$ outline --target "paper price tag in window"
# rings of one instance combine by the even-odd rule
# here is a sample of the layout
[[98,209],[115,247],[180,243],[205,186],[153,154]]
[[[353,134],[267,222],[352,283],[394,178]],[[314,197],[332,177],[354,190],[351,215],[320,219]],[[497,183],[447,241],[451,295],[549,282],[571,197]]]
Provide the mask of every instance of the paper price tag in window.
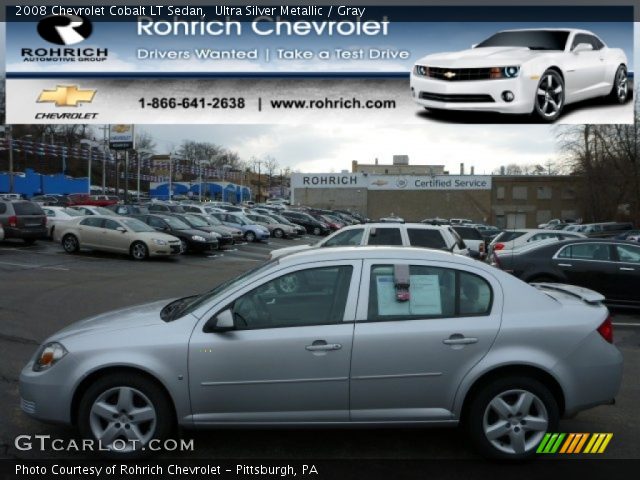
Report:
[[442,315],[442,310],[439,275],[412,275],[410,278],[410,290],[411,296],[409,304],[411,315]]

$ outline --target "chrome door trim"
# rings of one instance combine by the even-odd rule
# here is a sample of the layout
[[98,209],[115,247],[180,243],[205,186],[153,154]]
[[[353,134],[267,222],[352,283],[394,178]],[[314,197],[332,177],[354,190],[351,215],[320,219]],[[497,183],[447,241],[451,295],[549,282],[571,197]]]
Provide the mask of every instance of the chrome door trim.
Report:
[[316,382],[346,381],[347,381],[349,377],[327,377],[325,378],[309,378],[289,379],[267,380],[230,381],[217,382],[207,381],[199,383],[202,386],[214,386],[237,385],[269,384],[303,383]]

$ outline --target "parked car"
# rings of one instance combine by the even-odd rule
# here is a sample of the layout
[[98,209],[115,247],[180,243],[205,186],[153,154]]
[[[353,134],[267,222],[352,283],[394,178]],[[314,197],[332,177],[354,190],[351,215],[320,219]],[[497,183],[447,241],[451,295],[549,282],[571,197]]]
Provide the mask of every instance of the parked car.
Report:
[[393,216],[385,217],[383,217],[378,220],[378,223],[405,223],[404,219],[400,217],[391,215]]
[[314,248],[375,245],[380,246],[411,246],[446,250],[464,255],[469,253],[464,241],[450,226],[435,226],[416,223],[401,224],[369,223],[367,224],[345,227],[339,231],[332,234],[313,245],[299,245],[273,250],[270,254],[271,259],[277,258],[283,255]]
[[5,236],[4,231],[4,229],[1,222],[0,224],[0,242],[4,240]]
[[609,47],[591,31],[574,29],[527,29],[501,31],[465,51],[429,54],[415,64],[411,78],[411,92],[415,101],[425,108],[462,111],[483,111],[513,114],[533,114],[542,121],[553,122],[560,116],[566,105],[596,97],[608,97],[612,104],[624,104],[629,96],[627,57],[622,49]]
[[54,232],[54,240],[61,243],[66,253],[76,253],[82,248],[130,255],[135,260],[143,260],[151,256],[172,256],[180,253],[180,241],[174,236],[158,232],[144,223],[134,218],[126,217],[94,215],[75,218],[58,226]]
[[137,215],[134,217],[142,221],[152,227],[157,231],[171,235],[179,239],[181,246],[181,253],[194,252],[201,253],[218,249],[219,243],[217,238],[217,234],[209,234],[197,229],[193,228],[179,219],[171,215],[153,214],[147,215]]
[[306,229],[302,226],[290,221],[290,220],[279,214],[273,213],[269,216],[278,222],[292,227],[295,229],[298,236],[303,236],[307,234]]
[[306,229],[306,232],[317,236],[326,235],[330,232],[330,228],[324,223],[317,220],[310,215],[304,212],[289,210],[281,211],[281,215],[292,222],[302,226]]
[[47,218],[41,207],[36,203],[24,200],[16,200],[0,199],[0,222],[3,226],[5,240],[6,239],[14,238],[21,239],[28,245],[33,244],[36,240],[47,236]]
[[498,235],[503,231],[495,226],[481,225],[477,224],[475,227],[480,233],[488,244]]
[[489,245],[488,250],[490,256],[494,251],[503,250],[512,250],[531,242],[535,242],[540,240],[553,239],[562,240],[574,238],[585,238],[585,236],[581,233],[562,230],[560,231],[541,229],[516,229],[512,230],[506,230],[494,238]]
[[112,211],[116,214],[125,216],[134,215],[142,215],[150,213],[149,209],[144,205],[130,204],[116,204],[108,207],[107,208]]
[[613,237],[617,240],[627,240],[634,239],[636,242],[635,238],[639,236],[640,236],[640,230],[628,230]]
[[88,215],[86,216],[95,215],[111,216],[115,215],[115,212],[109,208],[97,206],[89,206],[85,205],[81,206],[73,205],[67,208],[69,208],[77,211],[83,215]]
[[423,219],[420,223],[428,224],[433,225],[450,225],[450,221],[447,219],[436,217],[434,218],[429,218]]
[[194,216],[205,221],[209,225],[214,228],[214,231],[224,236],[230,235],[232,239],[232,244],[242,243],[244,240],[244,238],[242,230],[225,225],[218,219],[210,215],[206,215],[197,213],[191,213],[188,215]]
[[65,223],[80,216],[84,215],[76,210],[68,207],[50,206],[43,206],[42,208],[47,218],[47,237],[52,238],[57,226]]
[[464,224],[460,224],[458,225],[452,225],[451,228],[463,239],[464,243],[469,250],[475,252],[479,260],[484,260],[486,256],[486,252],[487,248],[485,239],[481,234],[479,230],[473,226]]
[[253,213],[244,215],[250,220],[265,227],[269,230],[271,237],[278,238],[292,238],[297,236],[297,232],[294,227],[286,224],[280,223],[272,217]]
[[222,208],[218,208],[208,204],[201,205],[193,204],[191,205],[181,205],[185,212],[192,213],[196,213],[204,215],[210,215],[211,213],[215,213],[226,212]]
[[146,205],[150,213],[186,213],[182,205],[170,203],[158,202],[151,202]]
[[448,220],[451,225],[471,224],[473,224],[473,222],[471,219],[459,218],[452,218]]
[[572,284],[594,290],[604,295],[606,303],[617,306],[640,306],[640,247],[637,243],[602,239],[573,239],[560,242],[548,243],[514,254],[495,252],[493,259],[495,265],[527,282],[560,283]]
[[47,194],[49,195],[38,195],[31,197],[31,201],[38,203],[41,205],[56,206],[70,206],[70,201],[67,196],[59,195]]
[[227,213],[213,213],[211,216],[221,221],[224,225],[242,230],[244,238],[247,242],[267,241],[270,236],[269,230],[265,227],[257,224],[247,218],[243,214]]
[[94,206],[105,207],[111,205],[117,204],[119,200],[117,196],[107,195],[91,195],[79,193],[77,194],[71,194],[67,196],[69,201],[69,205],[81,205]]
[[[80,435],[123,457],[155,440],[161,445],[179,427],[232,427],[257,425],[353,427],[406,424],[435,427],[461,426],[479,452],[491,458],[520,459],[532,457],[547,432],[557,432],[559,420],[595,406],[613,403],[621,385],[623,356],[613,343],[612,319],[595,292],[565,285],[533,287],[510,275],[465,257],[431,249],[367,248],[313,249],[267,263],[203,294],[117,310],[70,325],[46,339],[23,368],[19,378],[20,404],[25,413],[38,420],[77,426]],[[303,286],[293,294],[277,287],[298,282]]]
[[215,234],[215,236],[218,241],[218,249],[222,249],[223,246],[232,245],[233,243],[233,238],[230,232],[223,232],[211,225],[205,220],[193,214],[184,214],[172,213],[171,215],[182,221],[194,229],[203,231],[208,234]]
[[582,232],[589,237],[614,237],[620,234],[633,229],[633,224],[629,222],[606,222],[600,223],[585,224]]

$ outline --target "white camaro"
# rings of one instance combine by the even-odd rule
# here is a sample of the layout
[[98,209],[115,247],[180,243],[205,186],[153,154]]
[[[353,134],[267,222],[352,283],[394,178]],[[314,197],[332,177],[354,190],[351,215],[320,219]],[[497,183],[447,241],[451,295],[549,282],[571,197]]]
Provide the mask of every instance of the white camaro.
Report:
[[608,47],[595,35],[589,31],[573,29],[531,29],[501,31],[469,49],[461,51],[428,55],[419,60],[414,67],[411,77],[411,94],[417,103],[430,110],[485,111],[518,114],[535,114],[544,121],[554,121],[561,113],[565,105],[591,98],[609,95],[613,103],[625,103],[629,94],[627,74],[627,58],[621,49]]

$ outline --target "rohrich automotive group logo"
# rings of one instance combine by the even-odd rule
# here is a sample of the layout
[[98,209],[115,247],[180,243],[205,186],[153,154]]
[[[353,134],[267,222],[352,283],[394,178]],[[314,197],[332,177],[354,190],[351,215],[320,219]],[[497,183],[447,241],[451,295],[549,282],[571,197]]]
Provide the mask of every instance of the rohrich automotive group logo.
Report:
[[535,453],[542,454],[600,454],[604,453],[613,436],[611,433],[546,433],[538,447]]
[[93,30],[92,23],[86,17],[71,15],[54,15],[43,18],[38,24],[37,31],[41,37],[51,43],[64,46],[77,44],[89,38]]
[[93,32],[92,22],[87,17],[74,15],[53,15],[41,19],[37,26],[37,32],[42,39],[60,47],[34,48],[21,48],[23,62],[69,63],[78,62],[104,62],[108,57],[108,48],[82,47],[70,47],[79,44],[89,38]]

